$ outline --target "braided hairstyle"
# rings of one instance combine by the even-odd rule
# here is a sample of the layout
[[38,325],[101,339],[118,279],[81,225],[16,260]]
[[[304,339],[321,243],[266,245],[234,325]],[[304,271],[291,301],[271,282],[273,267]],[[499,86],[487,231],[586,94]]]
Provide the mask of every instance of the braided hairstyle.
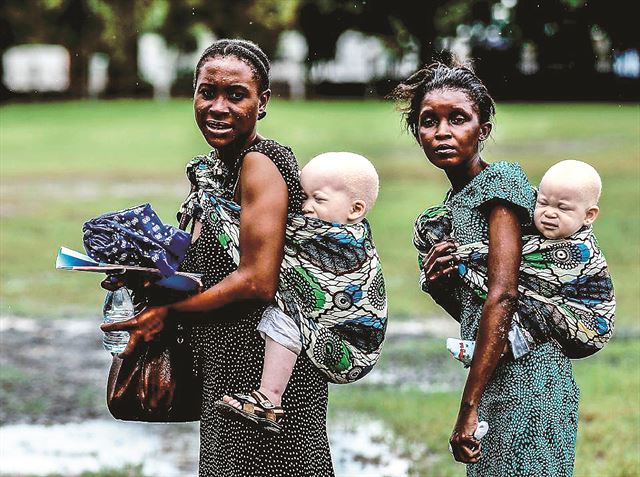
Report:
[[413,136],[418,140],[420,106],[425,95],[435,90],[455,90],[465,93],[474,106],[481,123],[489,122],[495,114],[495,104],[486,87],[469,66],[459,65],[449,65],[442,62],[434,62],[422,68],[401,83],[387,96],[400,105],[399,109],[403,114],[406,126]]
[[196,66],[193,83],[193,87],[195,88],[201,68],[208,59],[219,56],[224,57],[229,56],[233,56],[244,62],[250,67],[259,86],[259,94],[269,89],[270,82],[269,77],[270,67],[270,63],[268,58],[258,45],[250,41],[241,39],[221,39],[216,41],[203,52]]

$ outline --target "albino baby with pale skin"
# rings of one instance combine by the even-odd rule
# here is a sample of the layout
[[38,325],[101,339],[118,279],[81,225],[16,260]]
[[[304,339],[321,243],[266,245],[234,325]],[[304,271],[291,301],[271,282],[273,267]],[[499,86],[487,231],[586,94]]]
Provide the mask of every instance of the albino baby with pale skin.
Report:
[[551,239],[561,239],[566,238],[575,233],[583,227],[593,224],[599,213],[598,201],[601,193],[602,186],[600,176],[594,168],[586,163],[574,160],[565,160],[554,165],[546,172],[540,183],[534,213],[534,223],[539,232],[545,237]]
[[[577,232],[585,226],[590,226],[596,219],[599,213],[598,203],[602,186],[600,176],[594,168],[586,163],[574,160],[566,160],[553,165],[544,175],[539,186],[534,212],[534,224],[537,229],[546,239],[565,239]],[[509,352],[509,342],[504,347],[504,353]]]
[[[553,165],[544,175],[539,186],[534,212],[534,224],[537,230],[547,239],[565,239],[577,232],[584,227],[592,225],[598,216],[599,212],[598,202],[601,194],[602,185],[600,176],[592,166],[584,162],[573,160],[566,160]],[[508,341],[503,349],[503,353],[510,352],[510,345]]]
[[[311,217],[338,224],[355,224],[362,221],[377,199],[379,184],[379,178],[373,165],[363,156],[347,152],[329,152],[313,157],[300,172],[300,182],[305,196],[301,212],[307,217]],[[277,341],[284,333],[270,334],[269,327],[262,327],[262,321],[258,328],[265,340],[265,355],[260,388],[252,393],[259,406],[268,409],[271,404],[275,413],[276,427],[272,423],[264,428],[268,431],[279,432],[281,427],[277,423],[284,415],[281,405],[282,396],[286,388],[294,368],[301,346],[299,331],[293,324],[285,331],[287,344],[297,340],[297,345],[293,347]],[[229,410],[231,406],[239,411],[246,407],[246,403],[242,403],[230,396],[224,396],[221,404]],[[272,307],[281,318],[293,321],[280,310]],[[239,414],[247,417],[244,411]],[[251,412],[255,413],[250,405]]]

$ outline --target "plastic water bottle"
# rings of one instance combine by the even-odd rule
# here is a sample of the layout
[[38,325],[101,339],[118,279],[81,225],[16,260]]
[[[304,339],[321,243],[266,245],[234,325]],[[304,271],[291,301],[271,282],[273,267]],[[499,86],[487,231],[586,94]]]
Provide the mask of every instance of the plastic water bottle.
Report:
[[[103,323],[110,323],[119,322],[132,318],[135,314],[135,308],[131,292],[127,288],[123,287],[107,293],[103,308]],[[103,347],[113,355],[120,353],[126,348],[129,340],[129,333],[126,331],[114,331],[110,332],[104,332],[103,341]]]
[[489,424],[485,421],[480,421],[474,433],[474,437],[479,440],[481,440],[487,433],[489,429]]

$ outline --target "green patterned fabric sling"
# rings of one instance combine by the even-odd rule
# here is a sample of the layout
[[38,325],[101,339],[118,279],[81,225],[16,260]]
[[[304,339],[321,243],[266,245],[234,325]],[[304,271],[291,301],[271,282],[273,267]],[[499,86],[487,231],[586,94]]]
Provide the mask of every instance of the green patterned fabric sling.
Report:
[[[519,307],[514,319],[531,345],[552,341],[557,343],[569,358],[582,358],[593,354],[605,345],[613,333],[615,312],[615,298],[612,282],[605,259],[590,228],[584,228],[567,239],[552,240],[536,235],[523,236],[523,251],[519,282]],[[422,266],[425,256],[435,243],[451,238],[451,213],[447,206],[439,205],[428,209],[417,219],[414,234],[414,244],[418,251],[418,260],[421,272],[420,281],[422,289],[431,294],[441,292],[436,289],[431,290],[425,278]],[[458,273],[462,282],[473,289],[477,295],[484,299],[487,292],[487,273],[488,241],[461,245],[454,254],[460,259]],[[433,297],[438,301],[455,299],[455,293],[450,293],[447,297]]]
[[[331,382],[343,384],[355,381],[369,373],[378,360],[384,339],[387,322],[387,302],[384,279],[380,262],[372,237],[370,226],[366,220],[358,224],[335,224],[299,215],[289,215],[286,226],[284,256],[281,267],[279,288],[276,297],[277,305],[300,326],[303,349],[316,367],[324,373]],[[197,182],[197,187],[180,209],[182,213],[195,213],[199,220],[206,220],[214,229],[219,242],[227,252],[229,259],[237,266],[239,262],[239,233],[240,205],[218,195],[215,185],[224,183],[224,171],[216,165],[216,157],[211,155],[196,157],[187,167],[187,175]],[[199,181],[193,171],[197,171],[205,183]]]

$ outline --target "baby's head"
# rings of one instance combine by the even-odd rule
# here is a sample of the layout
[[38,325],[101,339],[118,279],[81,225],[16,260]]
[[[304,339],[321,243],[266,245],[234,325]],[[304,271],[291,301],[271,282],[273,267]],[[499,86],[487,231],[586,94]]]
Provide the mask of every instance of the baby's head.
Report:
[[599,211],[598,202],[602,188],[600,176],[592,166],[581,161],[565,160],[554,165],[544,175],[540,184],[534,214],[534,222],[536,227],[546,238],[555,239],[565,238],[573,234],[586,225],[591,225],[597,218]]
[[366,214],[374,205],[378,195],[379,181],[377,173],[371,162],[361,155],[348,152],[327,152],[314,157],[303,168],[300,175],[300,181],[305,194],[305,198],[302,210],[305,216],[314,217],[327,221],[337,223],[357,223],[363,220]]

